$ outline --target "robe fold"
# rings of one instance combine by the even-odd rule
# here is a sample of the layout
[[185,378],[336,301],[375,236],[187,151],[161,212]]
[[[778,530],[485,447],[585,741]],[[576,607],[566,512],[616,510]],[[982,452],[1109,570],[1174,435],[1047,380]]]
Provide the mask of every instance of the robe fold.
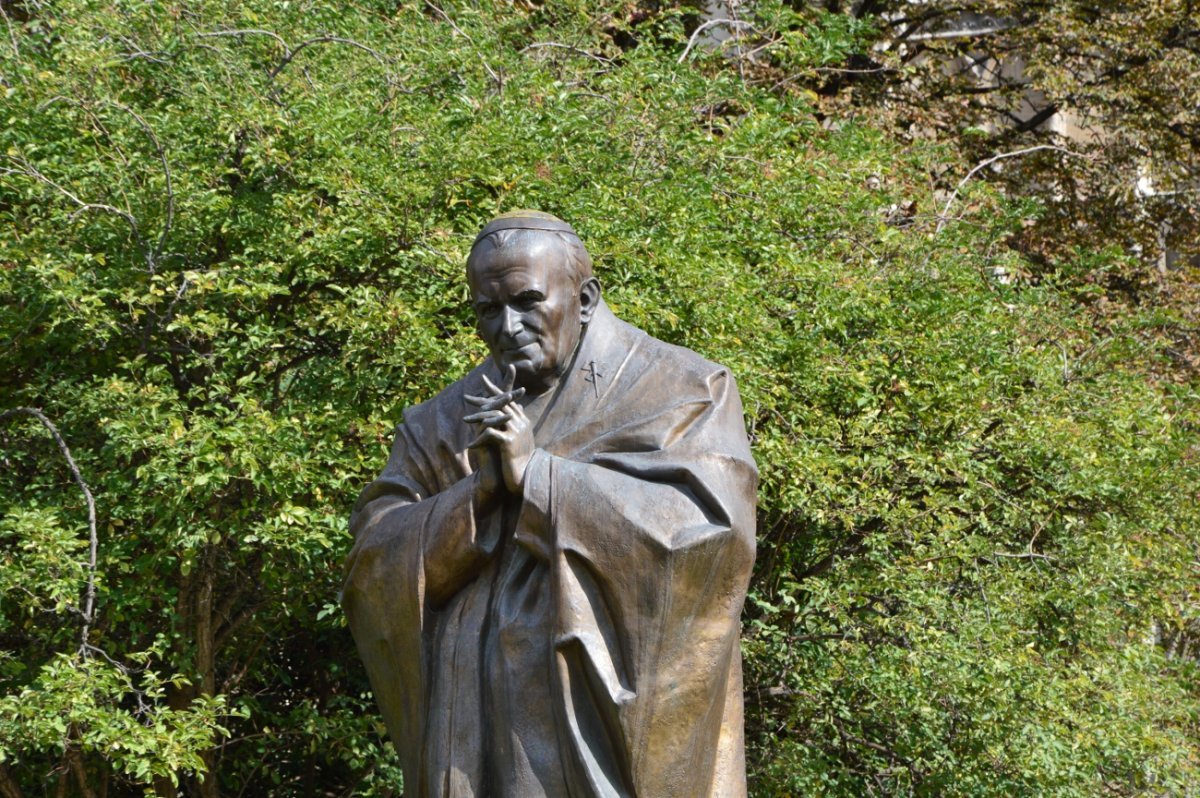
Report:
[[745,795],[739,619],[753,562],[756,469],[750,453],[738,393],[728,370],[620,322],[601,303],[556,391],[543,401],[521,495],[491,509],[474,506],[474,456],[466,448],[477,432],[461,418],[475,410],[463,396],[486,395],[482,375],[500,381],[491,358],[433,399],[406,411],[385,470],[360,496],[350,522],[356,543],[347,561],[342,604],[405,774],[405,795],[422,798],[547,797],[734,798]]

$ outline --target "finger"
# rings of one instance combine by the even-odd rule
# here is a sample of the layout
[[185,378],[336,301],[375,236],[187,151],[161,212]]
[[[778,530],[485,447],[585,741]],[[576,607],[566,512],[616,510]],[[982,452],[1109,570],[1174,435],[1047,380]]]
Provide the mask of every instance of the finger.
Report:
[[508,431],[508,426],[513,420],[506,415],[493,418],[480,422],[481,426],[491,429],[495,429],[506,432]]
[[505,392],[511,392],[515,384],[516,374],[516,369],[515,364],[510,363],[506,370],[505,379]]
[[490,397],[481,397],[469,395],[465,395],[464,399],[469,403],[486,410],[498,409],[504,405],[514,401],[522,397],[525,392],[523,388],[519,388],[515,390],[503,393]]
[[497,395],[505,393],[505,392],[489,379],[487,375],[481,375],[486,387],[493,392],[493,394]]
[[510,417],[501,410],[484,410],[484,411],[472,414],[464,417],[463,421],[467,423],[490,423],[496,421],[507,421]]
[[474,405],[483,409],[497,409],[512,400],[511,394],[503,393],[495,396],[483,397],[464,395],[465,400]]
[[490,411],[486,413],[473,414],[480,418],[470,423],[475,423],[487,428],[493,428],[506,431],[507,425],[512,422],[512,418],[507,414],[502,411]]
[[491,428],[486,429],[467,446],[472,449],[491,444],[502,444],[504,441],[498,430]]
[[521,397],[525,392],[521,389],[516,390],[518,391],[507,392],[491,398],[486,406],[489,409],[499,409],[511,403],[516,399]]

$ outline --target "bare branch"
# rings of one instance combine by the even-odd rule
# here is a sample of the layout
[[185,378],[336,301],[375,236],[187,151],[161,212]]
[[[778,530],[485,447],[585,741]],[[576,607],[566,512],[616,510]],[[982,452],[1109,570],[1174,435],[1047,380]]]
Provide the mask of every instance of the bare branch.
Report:
[[37,420],[50,432],[66,462],[76,483],[84,495],[88,513],[89,539],[88,577],[84,593],[84,606],[81,614],[83,619],[80,653],[86,657],[89,649],[88,635],[95,616],[96,577],[98,550],[98,539],[95,502],[92,492],[82,477],[81,473],[65,441],[57,428],[40,409],[28,407],[20,407],[0,412],[0,421],[19,415],[31,416]]
[[752,24],[741,20],[727,19],[713,19],[705,22],[698,27],[691,36],[681,56],[677,59],[677,63],[683,63],[695,45],[701,33],[716,26],[724,25],[735,31],[746,29],[756,30]]
[[268,75],[272,79],[277,76],[295,57],[299,52],[312,45],[324,43],[339,43],[351,46],[368,53],[382,66],[389,78],[390,84],[390,71],[386,60],[378,51],[352,39],[337,36],[325,35],[306,40],[285,54],[284,58],[280,62]]
[[4,3],[0,1],[0,14],[3,18],[8,32],[12,48],[14,52],[14,56],[19,59],[21,55],[17,38],[12,21],[4,7]]
[[547,42],[540,42],[531,44],[520,50],[518,54],[523,54],[529,51],[546,48],[554,48],[563,49],[582,56],[590,58],[604,64],[608,65],[613,63],[612,59],[600,56],[580,48],[570,45],[552,41]]
[[[452,29],[467,40],[478,53],[478,49],[472,37],[464,31],[439,7],[429,0],[425,0],[425,4],[450,25]],[[479,60],[498,87],[502,87],[503,81],[483,57],[479,54]]]
[[1053,557],[1032,551],[1015,553],[995,551],[989,556],[1014,559],[1038,560],[1054,561]]
[[283,56],[279,62],[267,72],[268,81],[273,81],[295,58],[303,50],[314,45],[326,43],[344,44],[366,52],[382,67],[387,85],[391,88],[397,88],[387,59],[379,51],[353,39],[332,35],[321,35],[304,41],[292,48],[283,38],[274,32],[262,29],[237,29],[235,30],[198,32],[195,36],[205,38],[228,36],[241,37],[251,35],[267,36],[275,40],[283,50]]
[[55,189],[77,206],[76,211],[69,215],[72,220],[81,213],[95,211],[112,214],[124,220],[129,227],[139,250],[145,253],[144,244],[137,221],[131,213],[107,204],[86,202],[42,173],[25,158],[14,156],[7,156],[11,162],[18,164],[21,168],[16,170],[10,169],[3,170],[7,174],[21,174],[39,181]]
[[154,249],[146,254],[147,265],[151,273],[155,272],[160,254],[173,224],[175,195],[173,189],[172,175],[164,148],[151,127],[142,116],[126,105],[113,101],[107,101],[103,103],[129,114],[137,122],[149,139],[154,147],[163,169],[165,179],[166,201],[165,217],[162,230]]
[[948,216],[949,211],[962,189],[979,171],[1000,160],[1026,155],[1038,151],[1049,150],[1056,151],[1070,156],[1087,159],[1086,155],[1055,145],[1037,145],[1019,150],[998,154],[982,161],[969,171],[965,177],[958,183],[945,204],[938,218],[938,223],[934,234],[940,233],[949,217]]
[[180,284],[174,296],[170,302],[161,320],[161,324],[166,325],[174,318],[175,308],[186,292],[191,285],[191,281],[186,272],[182,277]]
[[[117,34],[112,37],[128,48],[128,52],[119,53],[115,55],[122,60],[129,61],[141,58],[160,64],[170,64],[169,59],[159,57],[159,54],[166,53],[166,50],[148,51],[128,36]],[[100,38],[101,43],[109,41],[110,37],[106,35]]]
[[975,39],[1007,31],[1017,26],[1016,22],[1009,22],[988,27],[972,28],[968,27],[959,29],[910,34],[907,38],[908,41],[925,41],[949,39]]
[[[109,100],[99,102],[101,104],[121,111],[132,117],[149,139],[162,166],[165,180],[166,200],[165,218],[161,232],[153,249],[147,249],[142,244],[136,221],[131,214],[113,209],[133,227],[149,273],[156,273],[159,258],[173,224],[175,200],[172,175],[164,147],[147,121],[129,106]],[[73,98],[59,95],[51,98],[39,106],[40,111],[57,102],[64,102],[79,108],[92,117],[99,128],[111,140],[112,136],[91,108],[86,104]],[[85,210],[104,210],[112,207],[93,203],[86,207],[81,207],[73,216]],[[57,188],[79,204],[84,205],[73,195],[51,182]],[[114,141],[114,145],[120,154],[120,146]],[[128,165],[128,160],[121,152],[121,157]],[[33,169],[31,165],[25,162],[27,169]],[[38,173],[43,181],[50,182]]]
[[238,37],[250,35],[260,35],[269,37],[275,39],[283,48],[286,54],[290,49],[285,41],[277,34],[268,30],[256,29],[236,29],[234,30],[228,30],[201,32],[194,34],[198,37],[203,38],[224,37],[231,36]]

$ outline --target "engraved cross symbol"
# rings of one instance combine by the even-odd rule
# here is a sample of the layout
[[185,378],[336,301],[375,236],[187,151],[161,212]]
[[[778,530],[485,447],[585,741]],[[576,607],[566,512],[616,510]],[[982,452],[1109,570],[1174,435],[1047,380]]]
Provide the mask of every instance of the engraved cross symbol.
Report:
[[604,378],[597,365],[595,360],[591,360],[586,368],[579,369],[582,371],[587,372],[587,376],[583,377],[586,381],[592,384],[596,398],[600,397],[598,384],[599,380]]

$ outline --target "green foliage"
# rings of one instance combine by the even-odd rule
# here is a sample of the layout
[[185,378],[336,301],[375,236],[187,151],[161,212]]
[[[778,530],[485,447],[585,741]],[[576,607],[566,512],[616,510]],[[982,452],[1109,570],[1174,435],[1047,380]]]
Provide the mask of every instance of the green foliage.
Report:
[[[943,191],[950,192],[970,167],[983,166],[975,175],[1014,195],[1036,196],[1048,212],[1029,215],[1010,244],[1026,253],[1031,274],[1092,294],[1089,306],[1099,327],[1129,304],[1155,304],[1165,309],[1154,330],[1173,339],[1171,369],[1193,380],[1200,371],[1200,225],[1198,97],[1200,70],[1200,15],[1187,0],[1109,0],[1102,2],[982,0],[954,3],[877,0],[847,3],[804,0],[792,3],[793,17],[754,32],[742,69],[756,81],[819,96],[822,113],[832,120],[850,116],[869,120],[897,140],[940,141],[955,153],[934,176]],[[793,63],[798,40],[822,41],[807,34],[813,29],[854,31],[826,62]],[[1089,259],[1077,254],[1102,242],[1126,254],[1083,267]]]
[[[0,240],[0,407],[39,406],[59,425],[96,497],[100,532],[97,618],[82,648],[72,612],[87,576],[84,510],[53,445],[36,427],[5,421],[0,516],[0,786],[62,783],[67,795],[104,783],[111,794],[172,793],[176,779],[188,795],[398,794],[400,779],[336,601],[352,497],[381,467],[400,412],[463,373],[483,355],[465,300],[461,268],[476,229],[496,211],[535,206],[571,219],[589,245],[609,303],[628,321],[729,365],[738,378],[762,473],[760,562],[747,615],[747,718],[754,794],[1067,795],[1185,793],[1200,784],[1195,664],[1158,644],[1195,618],[1196,512],[1195,386],[1152,387],[1141,373],[1169,356],[1149,314],[1129,314],[1097,333],[1078,310],[1077,295],[1022,280],[1030,265],[1007,245],[1037,209],[972,190],[970,214],[937,233],[929,177],[950,155],[931,146],[901,147],[867,125],[821,126],[811,97],[745,81],[737,62],[699,46],[679,63],[696,21],[685,13],[587,5],[204,3],[69,2],[21,11],[0,43],[7,120],[0,132],[0,216],[10,233]],[[861,46],[871,27],[761,3],[755,28],[791,31],[780,64],[819,69]],[[1113,253],[1081,251],[1077,268],[1116,263]]]
[[[10,757],[22,758],[34,751],[54,751],[71,757],[76,750],[93,755],[132,782],[149,784],[156,776],[176,785],[181,774],[203,772],[204,766],[200,753],[229,732],[213,721],[226,715],[223,696],[203,696],[183,711],[163,707],[166,690],[184,683],[180,676],[166,681],[155,673],[140,668],[136,680],[128,667],[93,658],[81,659],[61,655],[45,663],[35,677],[19,691],[0,697],[0,762]],[[144,662],[157,651],[137,657]]]

